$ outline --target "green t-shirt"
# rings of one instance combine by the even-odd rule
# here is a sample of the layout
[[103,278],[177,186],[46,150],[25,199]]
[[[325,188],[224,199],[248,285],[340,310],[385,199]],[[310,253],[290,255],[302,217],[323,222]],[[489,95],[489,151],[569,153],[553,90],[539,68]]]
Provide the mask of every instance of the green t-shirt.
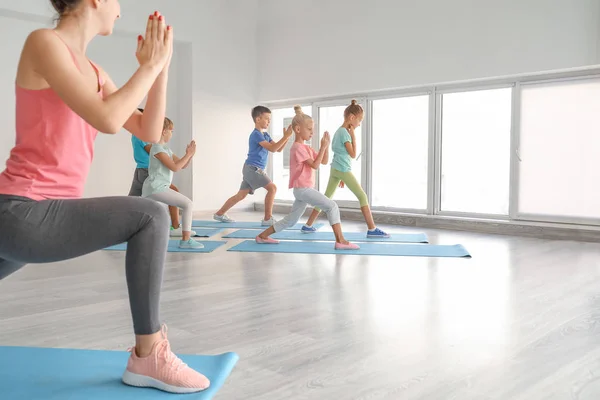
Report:
[[144,198],[153,194],[162,192],[169,188],[171,184],[173,176],[173,172],[168,168],[158,159],[154,156],[160,153],[165,153],[170,157],[172,157],[173,153],[166,145],[158,144],[152,144],[149,156],[148,178],[144,182],[142,190],[142,195]]
[[332,162],[331,167],[341,172],[347,172],[351,171],[351,165],[352,159],[349,154],[345,146],[345,142],[352,142],[351,136],[346,128],[340,127],[335,133],[332,140],[332,144],[333,158]]

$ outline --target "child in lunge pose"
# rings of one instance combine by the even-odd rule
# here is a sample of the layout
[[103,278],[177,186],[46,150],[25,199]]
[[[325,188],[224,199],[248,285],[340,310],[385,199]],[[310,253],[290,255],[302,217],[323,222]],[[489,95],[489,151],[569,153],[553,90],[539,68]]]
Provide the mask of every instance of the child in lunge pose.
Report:
[[315,181],[314,172],[320,165],[328,162],[328,148],[331,140],[327,131],[321,141],[321,146],[318,153],[308,145],[304,143],[313,137],[314,122],[311,117],[303,113],[300,106],[295,106],[296,113],[291,126],[296,135],[295,141],[290,150],[290,173],[289,188],[293,188],[293,192],[295,199],[291,213],[256,237],[256,242],[262,244],[277,244],[277,240],[270,238],[275,232],[279,232],[296,224],[306,209],[308,205],[320,207],[325,211],[336,237],[335,250],[358,250],[359,246],[345,240],[342,232],[339,209],[335,202],[314,189]]
[[264,226],[271,226],[275,222],[272,216],[272,210],[277,188],[265,172],[269,152],[281,152],[291,136],[292,131],[290,126],[284,130],[283,138],[275,143],[266,131],[270,125],[271,117],[271,111],[267,107],[261,106],[256,106],[252,111],[251,115],[255,124],[255,128],[251,134],[249,140],[249,147],[248,156],[244,164],[242,171],[243,179],[238,193],[227,200],[220,210],[215,213],[213,218],[220,222],[235,222],[226,213],[234,206],[241,201],[249,194],[254,194],[254,191],[260,188],[264,188],[268,191],[265,200],[265,214],[261,224]]
[[165,117],[164,121],[162,134],[159,142],[152,145],[149,155],[150,160],[148,172],[149,176],[144,182],[142,190],[142,196],[168,205],[177,207],[182,209],[183,215],[182,239],[179,244],[179,248],[203,248],[203,244],[191,239],[191,235],[193,204],[191,200],[182,194],[170,188],[174,172],[187,168],[197,149],[194,140],[187,146],[185,156],[181,159],[176,156],[167,145],[171,138],[174,125],[172,121]]
[[[344,187],[344,183],[351,190],[358,200],[366,223],[368,227],[367,237],[372,238],[389,238],[390,235],[376,227],[368,202],[367,196],[357,180],[351,171],[351,162],[356,156],[356,139],[354,133],[354,129],[360,126],[364,117],[364,112],[362,107],[353,99],[352,102],[344,111],[344,122],[334,135],[332,143],[332,149],[334,154],[331,166],[329,182],[325,192],[326,198],[332,198],[338,186]],[[305,226],[301,229],[303,233],[309,233],[316,232],[316,229],[312,226],[320,213],[320,209],[315,207]]]
[[[133,151],[134,159],[136,163],[136,167],[129,194],[129,196],[134,196],[141,197],[143,185],[148,176],[148,169],[150,160],[149,155],[152,144],[141,140],[132,134],[131,139]],[[179,209],[174,206],[168,206],[171,219],[170,237],[181,237],[183,233],[179,218]],[[175,185],[171,184],[169,188],[179,193],[178,189]],[[196,235],[196,231],[191,231],[191,235],[192,237]],[[145,109],[137,108],[142,114]]]

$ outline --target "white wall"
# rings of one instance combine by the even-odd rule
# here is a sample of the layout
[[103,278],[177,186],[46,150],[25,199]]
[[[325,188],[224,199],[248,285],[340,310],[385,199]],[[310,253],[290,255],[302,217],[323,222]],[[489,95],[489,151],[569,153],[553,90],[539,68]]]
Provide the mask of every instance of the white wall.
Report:
[[290,0],[262,0],[258,38],[260,44],[259,99],[263,102],[317,96],[325,96],[399,87],[581,66],[600,63],[600,2],[596,0],[418,0],[308,0],[301,2]]
[[[241,180],[241,170],[248,151],[248,137],[254,127],[250,113],[257,99],[257,64],[256,27],[258,8],[258,0],[213,0],[202,4],[196,31],[197,38],[194,42],[194,75],[193,79],[194,97],[194,130],[198,148],[194,162],[194,201],[198,210],[217,210],[226,199],[238,191]],[[265,191],[260,190],[253,198],[249,196],[239,207],[249,207],[255,200],[264,198]]]

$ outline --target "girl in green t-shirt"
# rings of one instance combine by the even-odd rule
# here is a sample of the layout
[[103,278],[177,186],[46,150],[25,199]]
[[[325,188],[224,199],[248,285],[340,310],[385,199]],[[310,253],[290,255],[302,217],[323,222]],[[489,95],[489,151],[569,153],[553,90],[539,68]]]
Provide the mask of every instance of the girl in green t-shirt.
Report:
[[[390,235],[376,227],[372,215],[368,202],[367,196],[360,184],[351,171],[351,162],[356,156],[356,141],[354,133],[354,129],[360,126],[364,117],[364,109],[358,104],[356,100],[352,100],[352,103],[344,110],[344,123],[335,133],[331,143],[333,154],[330,176],[325,196],[331,199],[338,186],[343,188],[345,184],[351,190],[359,201],[362,212],[368,227],[367,237],[372,238],[389,238]],[[320,212],[319,208],[315,208],[305,226],[302,227],[302,233],[308,233],[317,232],[313,225]]]

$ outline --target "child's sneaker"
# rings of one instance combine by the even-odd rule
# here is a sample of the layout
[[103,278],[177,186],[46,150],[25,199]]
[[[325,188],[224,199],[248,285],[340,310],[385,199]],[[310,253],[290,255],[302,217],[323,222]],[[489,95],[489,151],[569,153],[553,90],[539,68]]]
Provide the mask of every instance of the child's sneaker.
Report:
[[138,387],[146,387],[153,388],[167,392],[181,394],[198,392],[207,389],[210,385],[210,381],[203,375],[189,367],[179,359],[176,355],[172,353],[166,334],[166,326],[163,326],[162,333],[163,339],[155,343],[149,356],[142,358],[138,357],[134,348],[128,350],[131,354],[125,371],[122,377],[122,381],[128,385]]
[[[172,227],[171,226],[170,232],[170,236],[173,237],[182,237],[183,235],[182,227],[180,225],[180,227],[176,229]],[[198,234],[196,232],[192,230],[191,233],[192,238]]]
[[220,216],[221,215],[214,214],[213,217],[214,220],[225,223],[230,223],[235,222],[235,221],[225,214]]
[[392,236],[383,231],[378,228],[373,229],[375,230],[369,230],[367,233],[367,237],[370,238],[389,238]]
[[204,245],[192,239],[190,239],[186,241],[181,240],[179,244],[179,248],[186,249],[200,249],[204,248]]
[[265,227],[269,227],[275,224],[276,222],[272,216],[269,220],[264,220],[264,218],[261,222],[261,225]]
[[301,232],[304,233],[314,233],[318,230],[315,227],[306,225],[303,225],[301,229]]
[[255,241],[259,244],[277,244],[280,242],[277,240],[273,239],[270,237],[269,237],[266,239],[261,238],[260,236],[256,236]]
[[335,245],[335,250],[359,250],[360,248],[357,244],[351,243],[344,244],[336,242]]

